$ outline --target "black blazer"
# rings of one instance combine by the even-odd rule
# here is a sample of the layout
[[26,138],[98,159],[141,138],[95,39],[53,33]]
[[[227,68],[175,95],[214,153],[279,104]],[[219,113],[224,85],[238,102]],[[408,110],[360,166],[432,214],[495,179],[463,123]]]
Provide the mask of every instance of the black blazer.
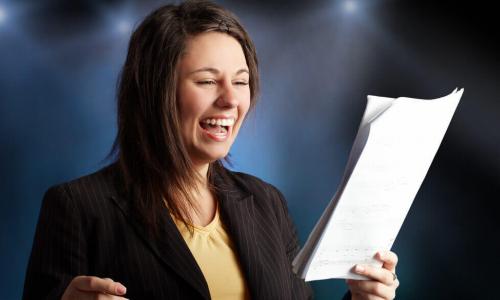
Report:
[[[161,229],[162,239],[149,238],[145,230],[133,216],[128,200],[120,193],[122,185],[117,179],[118,166],[114,164],[95,173],[49,189],[44,196],[25,282],[23,299],[59,299],[70,282],[76,275],[89,275],[111,278],[124,284],[127,288],[126,297],[132,299],[210,299],[208,286],[199,267],[171,218],[164,218]],[[312,299],[312,289],[292,272],[291,263],[299,249],[296,231],[289,216],[283,196],[275,187],[253,176],[224,170],[224,174],[214,174],[215,185],[219,191],[217,197],[220,204],[221,219],[226,224],[237,251],[252,299]]]

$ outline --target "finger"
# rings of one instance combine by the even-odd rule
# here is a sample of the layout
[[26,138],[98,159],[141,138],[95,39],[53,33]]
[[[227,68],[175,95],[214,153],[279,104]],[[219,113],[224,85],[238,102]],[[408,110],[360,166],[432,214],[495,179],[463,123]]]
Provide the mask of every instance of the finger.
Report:
[[95,294],[94,298],[91,299],[93,300],[130,300],[128,299],[123,297],[111,295],[109,294],[108,294],[99,293]]
[[96,292],[81,291],[77,291],[75,295],[74,293],[69,299],[88,300],[130,300],[128,299],[123,297],[107,294]]
[[81,291],[87,291],[100,292],[105,294],[118,295],[124,295],[126,292],[126,287],[119,283],[109,279],[105,279],[93,276],[79,276],[74,279],[76,288]]
[[359,274],[364,276],[369,277],[369,278],[382,283],[386,285],[392,285],[394,282],[394,277],[392,272],[386,269],[378,267],[374,267],[369,265],[356,265],[353,270],[356,274]]
[[387,300],[380,297],[374,295],[370,295],[358,293],[353,293],[351,290],[352,298],[352,299],[356,299],[371,300]]
[[399,287],[400,283],[399,279],[396,279],[394,282],[393,287],[397,289]]
[[380,251],[376,254],[375,258],[383,262],[383,266],[382,267],[390,271],[395,272],[395,269],[398,262],[398,257],[394,252],[390,251]]
[[347,280],[347,284],[349,285],[351,292],[361,294],[362,298],[364,299],[372,297],[379,297],[385,299],[395,299],[395,289],[376,281],[366,280]]

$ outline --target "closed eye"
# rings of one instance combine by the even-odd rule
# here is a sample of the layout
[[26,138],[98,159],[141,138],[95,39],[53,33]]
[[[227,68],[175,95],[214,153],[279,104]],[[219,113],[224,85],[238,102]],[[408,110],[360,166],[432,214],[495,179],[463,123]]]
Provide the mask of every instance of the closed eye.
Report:
[[246,81],[236,81],[238,82],[234,82],[234,84],[239,85],[246,85],[250,84]]
[[197,84],[208,85],[215,85],[216,83],[216,81],[212,80],[204,80],[200,81],[197,81]]

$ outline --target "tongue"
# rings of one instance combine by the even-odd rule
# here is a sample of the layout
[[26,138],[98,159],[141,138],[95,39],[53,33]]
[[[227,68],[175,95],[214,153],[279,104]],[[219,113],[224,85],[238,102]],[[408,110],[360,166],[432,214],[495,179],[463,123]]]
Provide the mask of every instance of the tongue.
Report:
[[223,134],[227,133],[227,129],[225,127],[218,125],[214,125],[202,124],[202,127],[206,130],[212,134]]

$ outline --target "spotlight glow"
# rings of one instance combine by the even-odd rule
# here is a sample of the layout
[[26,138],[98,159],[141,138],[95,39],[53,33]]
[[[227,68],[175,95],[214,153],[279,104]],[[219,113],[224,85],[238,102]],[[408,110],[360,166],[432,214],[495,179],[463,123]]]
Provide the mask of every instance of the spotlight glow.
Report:
[[354,12],[357,8],[357,4],[355,0],[347,0],[345,1],[344,2],[343,7],[345,11],[350,13]]
[[129,34],[132,30],[132,24],[130,21],[126,20],[121,20],[117,22],[116,28],[119,33],[124,34]]
[[0,24],[1,24],[6,20],[7,16],[6,9],[5,11],[4,7],[0,6]]

